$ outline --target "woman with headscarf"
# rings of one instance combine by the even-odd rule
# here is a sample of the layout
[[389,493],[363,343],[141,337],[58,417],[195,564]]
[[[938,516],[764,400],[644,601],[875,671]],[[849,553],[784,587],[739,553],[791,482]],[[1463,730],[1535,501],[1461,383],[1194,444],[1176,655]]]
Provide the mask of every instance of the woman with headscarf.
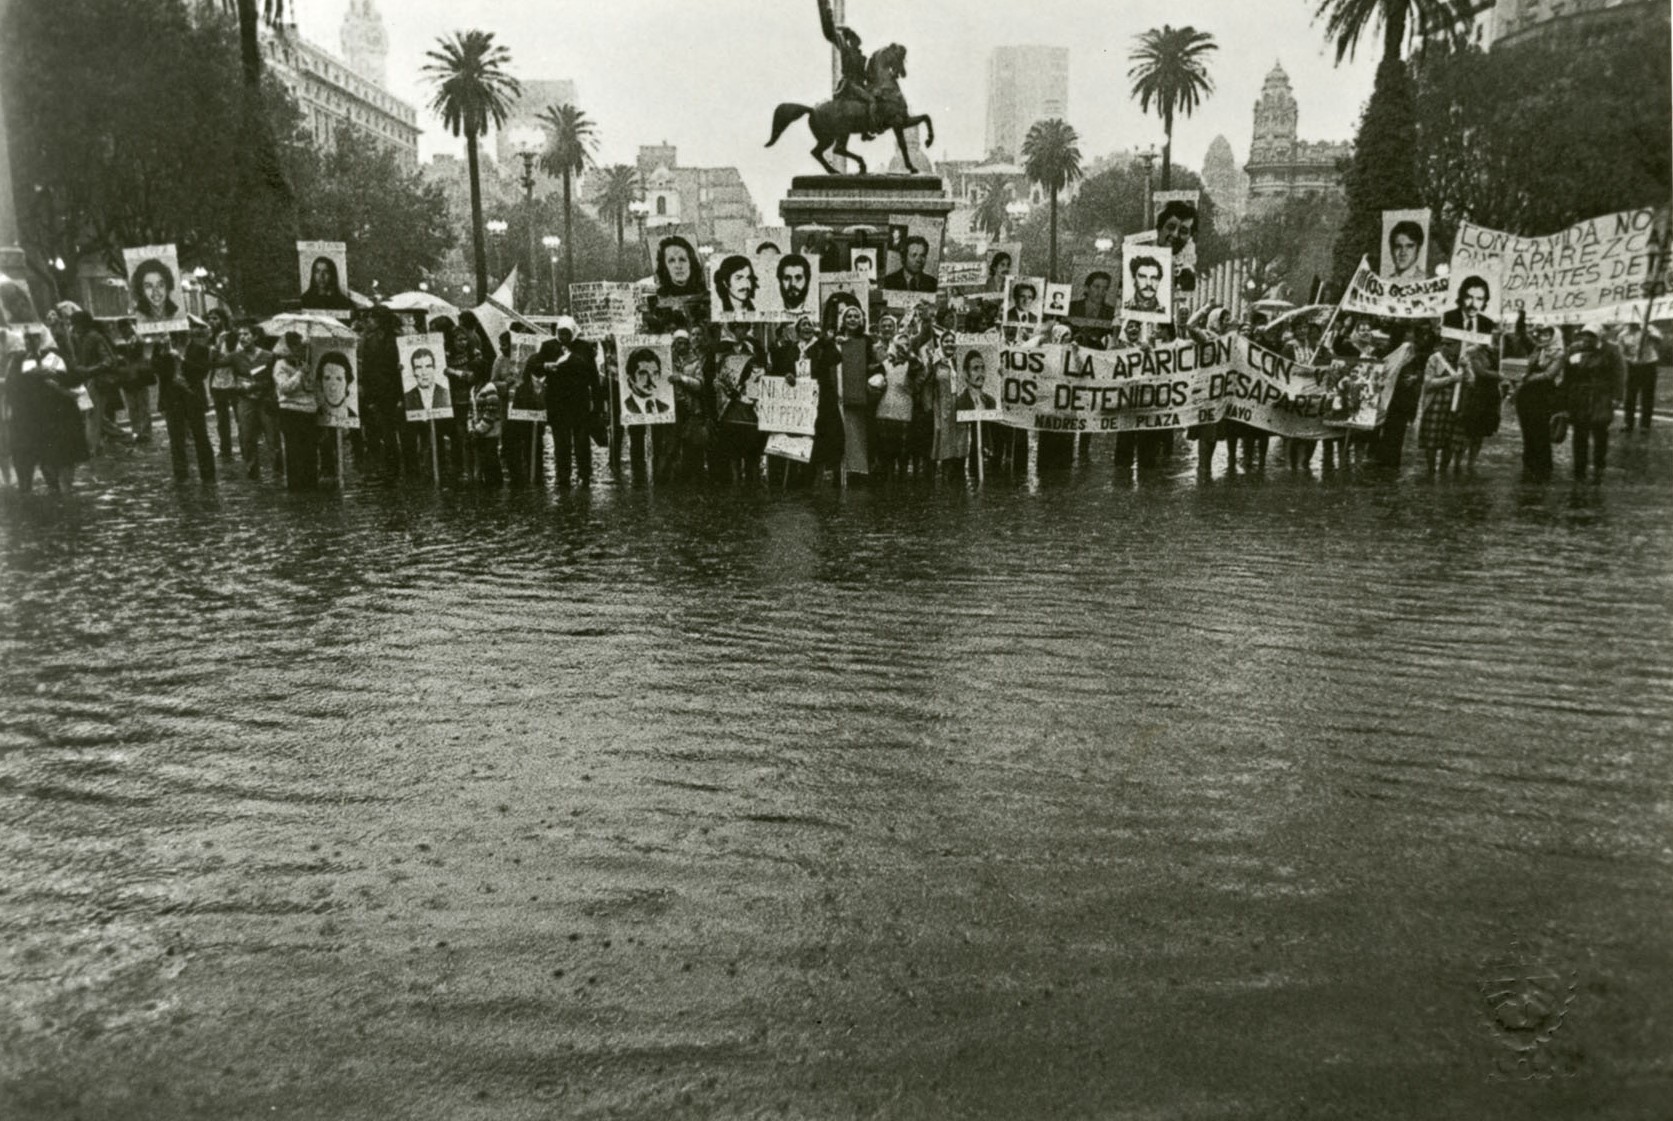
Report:
[[1459,407],[1473,380],[1473,367],[1458,340],[1448,339],[1429,357],[1424,374],[1424,400],[1422,405],[1418,446],[1424,452],[1426,473],[1432,477],[1436,472],[1437,458],[1442,472],[1454,465],[1455,457],[1465,444],[1461,433]]
[[23,349],[10,357],[10,368],[5,379],[6,409],[10,425],[10,451],[19,491],[31,492],[37,468],[53,492],[70,489],[76,465],[88,461],[89,451],[81,413],[88,403],[44,326],[31,325],[25,328]]

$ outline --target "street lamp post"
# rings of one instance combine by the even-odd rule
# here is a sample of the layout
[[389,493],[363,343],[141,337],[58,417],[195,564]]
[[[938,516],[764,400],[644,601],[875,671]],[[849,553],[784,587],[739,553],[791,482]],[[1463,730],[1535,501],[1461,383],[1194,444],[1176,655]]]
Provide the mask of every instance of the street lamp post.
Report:
[[629,211],[636,223],[645,268],[649,270],[651,266],[649,249],[646,240],[646,226],[651,207],[645,200],[639,199],[629,204]]
[[551,312],[556,315],[559,307],[558,300],[557,274],[558,250],[561,246],[563,240],[557,235],[545,235],[542,239],[542,244],[548,252],[550,268],[551,294]]
[[1136,157],[1144,163],[1146,172],[1144,221],[1146,230],[1152,228],[1154,224],[1153,203],[1153,166],[1159,155],[1153,145],[1150,145]]
[[493,266],[495,274],[499,275],[502,271],[501,246],[501,239],[508,230],[508,225],[504,220],[494,219],[485,223],[485,228],[489,235],[493,249]]
[[[537,153],[532,147],[524,146],[517,153],[523,164],[521,183],[524,189],[528,229],[528,258],[532,273],[536,270],[535,237],[534,229],[535,225],[534,190],[535,184],[534,165]],[[530,281],[531,285],[537,282],[531,274]],[[532,299],[528,304],[532,308]]]

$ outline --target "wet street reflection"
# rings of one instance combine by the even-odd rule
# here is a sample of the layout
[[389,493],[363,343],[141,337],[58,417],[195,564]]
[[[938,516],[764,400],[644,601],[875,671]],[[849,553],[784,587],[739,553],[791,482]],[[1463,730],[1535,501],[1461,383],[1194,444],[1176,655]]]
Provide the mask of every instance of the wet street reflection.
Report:
[[23,1118],[782,1116],[903,1117],[1652,1116],[1669,1101],[1673,954],[1673,629],[1672,451],[1660,432],[1622,447],[1603,486],[1518,484],[1514,440],[1492,444],[1473,478],[1249,476],[1198,481],[1187,464],[1134,484],[1113,479],[1106,453],[1058,479],[795,493],[601,484],[561,495],[355,486],[343,494],[287,495],[272,485],[169,486],[161,461],[114,465],[70,499],[0,493],[0,960],[8,1014],[0,1031],[0,1115]]

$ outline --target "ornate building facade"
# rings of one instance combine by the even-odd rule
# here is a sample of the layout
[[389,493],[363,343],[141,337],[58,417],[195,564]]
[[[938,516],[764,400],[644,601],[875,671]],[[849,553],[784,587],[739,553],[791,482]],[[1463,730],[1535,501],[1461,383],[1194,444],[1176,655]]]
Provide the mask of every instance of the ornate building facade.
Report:
[[1343,192],[1340,162],[1352,152],[1349,143],[1304,141],[1298,139],[1298,107],[1287,75],[1281,64],[1276,64],[1265,80],[1262,92],[1254,108],[1254,127],[1249,159],[1245,167],[1248,187],[1248,211],[1257,212],[1287,198]]

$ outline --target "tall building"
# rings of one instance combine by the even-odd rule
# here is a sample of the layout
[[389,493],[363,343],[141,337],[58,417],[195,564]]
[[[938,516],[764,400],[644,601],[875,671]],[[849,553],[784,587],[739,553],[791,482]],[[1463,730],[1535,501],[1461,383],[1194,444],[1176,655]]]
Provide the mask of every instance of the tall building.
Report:
[[1665,25],[1669,8],[1667,0],[1497,0],[1491,10],[1491,35],[1494,48],[1549,37],[1569,45],[1585,38],[1638,30],[1657,35],[1656,24]]
[[1285,198],[1316,194],[1339,193],[1343,190],[1340,162],[1351,153],[1351,145],[1344,142],[1316,142],[1298,140],[1298,108],[1286,72],[1278,62],[1265,79],[1262,93],[1254,108],[1254,127],[1249,159],[1245,168],[1248,184],[1248,212],[1255,212]]
[[387,86],[388,37],[381,15],[374,0],[351,0],[340,30],[340,45],[343,56],[356,72],[379,86]]
[[1217,135],[1211,143],[1206,153],[1202,173],[1202,179],[1205,191],[1214,202],[1217,213],[1225,225],[1234,225],[1242,219],[1247,199],[1247,179],[1238,167],[1229,141],[1222,135]]
[[986,138],[986,153],[1003,152],[1015,160],[1031,125],[1041,120],[1068,117],[1068,48],[1040,46],[1007,46],[993,49],[988,63]]
[[521,79],[521,95],[505,123],[496,133],[494,158],[504,172],[517,163],[516,153],[522,145],[529,143],[539,146],[544,145],[544,130],[538,118],[549,107],[578,102],[574,80],[564,79]]
[[715,168],[680,167],[675,146],[664,144],[640,147],[636,165],[647,205],[651,208],[646,223],[648,230],[682,234],[695,244],[708,243],[722,248],[743,246],[752,228],[761,224],[760,215],[739,171],[735,167]]
[[383,70],[387,49],[374,0],[358,0],[343,27],[343,46],[360,54],[354,65],[313,43],[289,27],[261,33],[271,72],[284,83],[302,111],[305,126],[318,147],[330,148],[342,135],[368,139],[394,150],[403,166],[417,167],[419,127],[417,109],[388,92],[377,78],[366,76],[361,67]]

